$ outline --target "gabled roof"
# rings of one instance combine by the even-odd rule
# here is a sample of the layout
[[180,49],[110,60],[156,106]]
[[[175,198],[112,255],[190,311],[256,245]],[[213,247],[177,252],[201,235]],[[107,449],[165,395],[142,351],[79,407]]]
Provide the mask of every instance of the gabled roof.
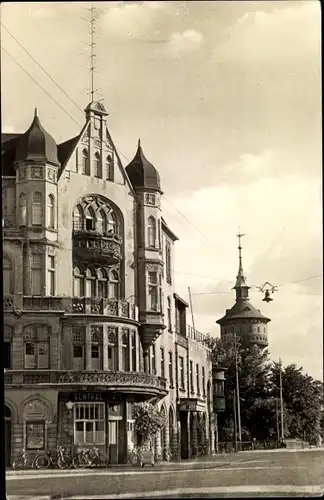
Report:
[[74,150],[79,140],[80,136],[80,133],[79,135],[64,142],[58,145],[58,154],[59,162],[61,163],[61,167],[63,170],[65,166],[70,157]]

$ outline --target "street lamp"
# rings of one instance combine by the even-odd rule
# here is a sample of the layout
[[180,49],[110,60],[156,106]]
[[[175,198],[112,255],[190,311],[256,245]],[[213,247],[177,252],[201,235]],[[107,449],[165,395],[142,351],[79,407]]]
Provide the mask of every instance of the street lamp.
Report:
[[71,411],[73,407],[73,402],[71,402],[70,400],[66,402],[66,407],[69,412],[71,412]]

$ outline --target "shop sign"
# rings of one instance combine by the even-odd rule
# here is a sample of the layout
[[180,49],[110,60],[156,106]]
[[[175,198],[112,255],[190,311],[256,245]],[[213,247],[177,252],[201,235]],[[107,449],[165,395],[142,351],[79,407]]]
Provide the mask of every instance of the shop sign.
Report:
[[83,402],[100,401],[104,401],[102,393],[94,392],[77,392],[73,394],[73,398],[75,402]]

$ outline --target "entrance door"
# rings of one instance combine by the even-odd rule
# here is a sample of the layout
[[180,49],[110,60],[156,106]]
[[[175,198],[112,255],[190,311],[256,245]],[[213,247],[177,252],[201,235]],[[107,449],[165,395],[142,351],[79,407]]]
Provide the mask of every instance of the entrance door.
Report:
[[9,407],[5,405],[5,467],[10,467],[11,463],[11,411]]
[[188,436],[187,417],[187,413],[181,411],[180,413],[180,417],[181,447],[181,459],[187,459],[189,458],[188,453]]
[[116,420],[109,420],[108,424],[109,430],[109,463],[112,464],[117,464],[118,462],[118,421]]

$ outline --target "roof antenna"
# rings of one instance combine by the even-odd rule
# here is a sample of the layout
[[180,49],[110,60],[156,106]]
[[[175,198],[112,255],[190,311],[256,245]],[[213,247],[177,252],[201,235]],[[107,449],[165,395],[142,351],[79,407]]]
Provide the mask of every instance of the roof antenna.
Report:
[[91,103],[93,103],[95,99],[95,94],[98,90],[95,86],[95,70],[96,68],[95,63],[96,53],[95,49],[96,45],[95,41],[96,25],[96,9],[91,3],[91,9],[86,9],[90,11],[90,21],[88,20],[90,24],[90,34],[89,32],[90,39],[90,43],[88,44],[90,48],[90,65],[89,69],[90,73],[90,91],[89,93],[91,97]]

